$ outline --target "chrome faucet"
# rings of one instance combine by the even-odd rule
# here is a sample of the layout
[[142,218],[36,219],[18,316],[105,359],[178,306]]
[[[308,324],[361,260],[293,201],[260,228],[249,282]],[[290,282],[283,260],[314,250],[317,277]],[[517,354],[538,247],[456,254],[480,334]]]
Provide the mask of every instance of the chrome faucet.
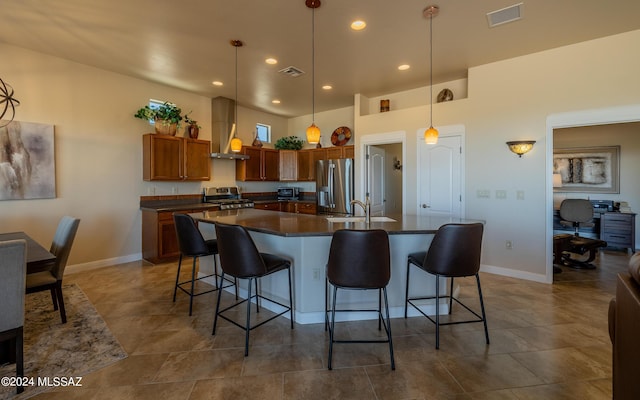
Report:
[[370,214],[370,201],[369,196],[366,196],[365,202],[363,203],[362,201],[358,200],[353,200],[349,203],[352,204],[356,204],[360,206],[365,214],[365,221],[368,225],[371,221]]

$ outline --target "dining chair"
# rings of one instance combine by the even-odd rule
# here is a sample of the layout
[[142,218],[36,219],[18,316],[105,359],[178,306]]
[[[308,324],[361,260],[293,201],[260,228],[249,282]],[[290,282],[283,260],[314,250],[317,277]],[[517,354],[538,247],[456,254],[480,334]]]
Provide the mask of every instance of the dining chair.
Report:
[[62,282],[64,273],[70,252],[80,223],[80,219],[68,216],[63,216],[59,223],[50,248],[50,252],[56,256],[55,262],[50,270],[43,271],[27,274],[26,279],[26,294],[50,290],[54,309],[60,312],[62,323],[66,323],[67,321],[62,290]]
[[[2,271],[2,279],[0,279],[0,342],[9,342],[13,351],[9,356],[9,361],[16,364],[16,377],[20,378],[24,376],[23,333],[25,306],[26,256],[26,241],[20,238],[19,240],[0,241],[0,271]],[[23,393],[24,386],[17,386],[17,393]]]
[[[388,343],[390,356],[391,369],[395,371],[395,365],[387,293],[386,289],[391,277],[389,240],[387,232],[383,230],[356,230],[342,229],[333,233],[327,265],[327,286],[325,286],[325,330],[328,326],[330,339],[328,359],[328,369],[332,370],[333,343]],[[386,339],[364,339],[336,340],[335,335],[335,326],[336,312],[377,312],[378,330],[384,325]],[[348,309],[340,308],[337,304],[337,295],[338,289],[351,290],[378,290],[378,303],[376,309]],[[328,302],[328,285],[333,286],[332,301]],[[384,297],[385,313],[384,318],[382,312],[382,297]]]
[[[219,317],[245,330],[245,356],[248,356],[250,331],[288,312],[290,313],[290,321],[291,329],[294,328],[291,275],[291,263],[288,259],[272,254],[259,252],[252,238],[244,227],[237,225],[215,223],[216,236],[218,241],[218,248],[222,272],[220,278],[221,285],[226,274],[235,278],[248,280],[248,297],[220,310],[222,290],[218,292],[218,299],[216,307],[212,335],[215,335]],[[289,306],[263,295],[258,291],[258,280],[279,271],[286,271],[288,275],[288,284]],[[251,307],[252,299],[255,299],[256,307],[256,312],[259,312],[259,300],[262,299],[280,307],[284,311],[278,312],[273,315],[252,326],[251,321]],[[225,312],[241,305],[246,302],[246,320],[244,326],[240,324],[230,317],[224,315]],[[255,294],[252,294],[252,280],[256,288]]]
[[[440,326],[447,325],[477,322],[484,322],[486,344],[490,344],[485,311],[479,275],[483,229],[483,223],[473,223],[471,224],[445,224],[438,229],[427,251],[412,253],[408,257],[407,265],[404,318],[407,318],[407,309],[409,304],[424,316],[436,325],[436,349],[439,349]],[[481,315],[460,301],[453,293],[454,277],[475,276],[476,280],[481,311]],[[410,272],[411,264],[424,271],[435,276],[435,296],[409,296]],[[454,300],[477,318],[471,320],[440,322],[440,298],[449,298],[448,313],[451,314]],[[435,299],[435,320],[421,309],[417,301]],[[450,284],[449,295],[440,295],[440,283],[441,277],[450,278]]]
[[[189,296],[189,316],[192,316],[193,302],[194,297],[213,292],[221,288],[223,289],[232,285],[222,286],[223,280],[219,288],[217,280],[218,272],[216,257],[218,253],[218,244],[216,239],[211,239],[205,240],[198,228],[197,224],[193,218],[187,214],[181,213],[174,213],[173,216],[180,253],[174,288],[173,299],[175,303],[178,288]],[[196,278],[197,265],[196,263],[198,258],[205,256],[213,256],[214,265],[214,269],[213,273]],[[180,276],[183,257],[192,257],[192,267],[190,279],[180,282]],[[197,292],[195,286],[196,282],[210,277],[214,277],[214,288]],[[237,295],[237,283],[231,282],[235,285]]]

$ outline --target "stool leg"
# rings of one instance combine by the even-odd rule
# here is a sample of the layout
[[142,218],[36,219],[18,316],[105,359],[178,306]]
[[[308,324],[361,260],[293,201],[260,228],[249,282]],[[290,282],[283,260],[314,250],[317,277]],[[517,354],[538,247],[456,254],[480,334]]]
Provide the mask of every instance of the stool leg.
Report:
[[387,293],[386,287],[382,289],[384,294],[385,304],[386,317],[387,333],[389,345],[391,365],[392,370],[395,370],[395,364],[393,348],[391,329],[389,309]]
[[329,322],[329,318],[328,314],[329,310],[328,299],[328,288],[329,282],[328,284],[328,279],[325,278],[325,331],[327,331]]
[[378,309],[378,328],[379,332],[381,330],[382,316],[382,289],[378,289],[379,293],[378,300],[379,300]]
[[[218,298],[215,311],[213,327],[212,331],[212,335],[215,335],[220,306],[221,300],[222,290],[218,290]],[[222,270],[220,278],[221,284],[222,285],[224,278],[224,270]],[[236,279],[238,278],[233,278]]]
[[404,317],[407,318],[407,310],[409,295],[409,279],[410,267],[410,263],[408,260],[407,264],[406,283],[405,299],[404,310]]
[[176,295],[179,282],[180,271],[181,267],[182,257],[183,257],[181,253],[179,257],[179,262],[177,271],[175,287],[174,286],[173,302],[177,301],[176,300]]
[[439,349],[439,279],[440,275],[436,275],[436,292],[435,296],[436,304],[435,302],[436,312],[436,349]]
[[291,267],[287,268],[289,285],[289,292],[290,312],[290,321],[291,329],[294,329],[294,325],[293,306],[292,285]]
[[197,257],[193,257],[193,264],[191,282],[190,300],[189,307],[189,316],[193,315],[192,314],[192,309],[194,293],[195,277],[196,265],[196,261]]
[[247,310],[245,334],[245,356],[248,356],[249,339],[250,325],[251,295],[251,280],[254,279],[258,279],[256,278],[249,278],[248,291],[247,306]]
[[448,313],[451,314],[452,310],[453,291],[454,278],[452,277],[451,276],[449,295],[449,308]]
[[476,278],[477,282],[479,296],[484,327],[486,340],[486,344],[490,344],[490,343],[487,324],[485,311],[482,293],[479,274],[476,274]]
[[336,295],[338,287],[333,286],[333,294],[332,299],[333,299],[331,307],[331,326],[329,332],[330,337],[330,341],[328,361],[328,369],[332,371],[332,354],[334,339],[335,321]]

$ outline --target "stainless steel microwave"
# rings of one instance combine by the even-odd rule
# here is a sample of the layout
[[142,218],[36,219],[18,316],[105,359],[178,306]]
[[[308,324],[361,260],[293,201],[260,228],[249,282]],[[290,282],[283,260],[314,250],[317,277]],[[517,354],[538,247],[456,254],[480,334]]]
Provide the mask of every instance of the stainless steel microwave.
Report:
[[300,187],[281,187],[277,189],[277,196],[278,200],[295,200],[299,198],[300,191]]

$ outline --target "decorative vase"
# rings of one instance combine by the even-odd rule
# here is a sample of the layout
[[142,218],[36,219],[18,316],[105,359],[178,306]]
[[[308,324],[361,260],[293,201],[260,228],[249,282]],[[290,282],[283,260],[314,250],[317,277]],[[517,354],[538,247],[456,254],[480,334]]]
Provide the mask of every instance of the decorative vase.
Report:
[[186,128],[188,135],[191,139],[197,139],[199,134],[199,129],[198,125],[194,124],[188,124]]
[[258,137],[258,134],[256,133],[253,141],[252,144],[253,147],[259,147],[259,148],[263,146],[263,144]]

